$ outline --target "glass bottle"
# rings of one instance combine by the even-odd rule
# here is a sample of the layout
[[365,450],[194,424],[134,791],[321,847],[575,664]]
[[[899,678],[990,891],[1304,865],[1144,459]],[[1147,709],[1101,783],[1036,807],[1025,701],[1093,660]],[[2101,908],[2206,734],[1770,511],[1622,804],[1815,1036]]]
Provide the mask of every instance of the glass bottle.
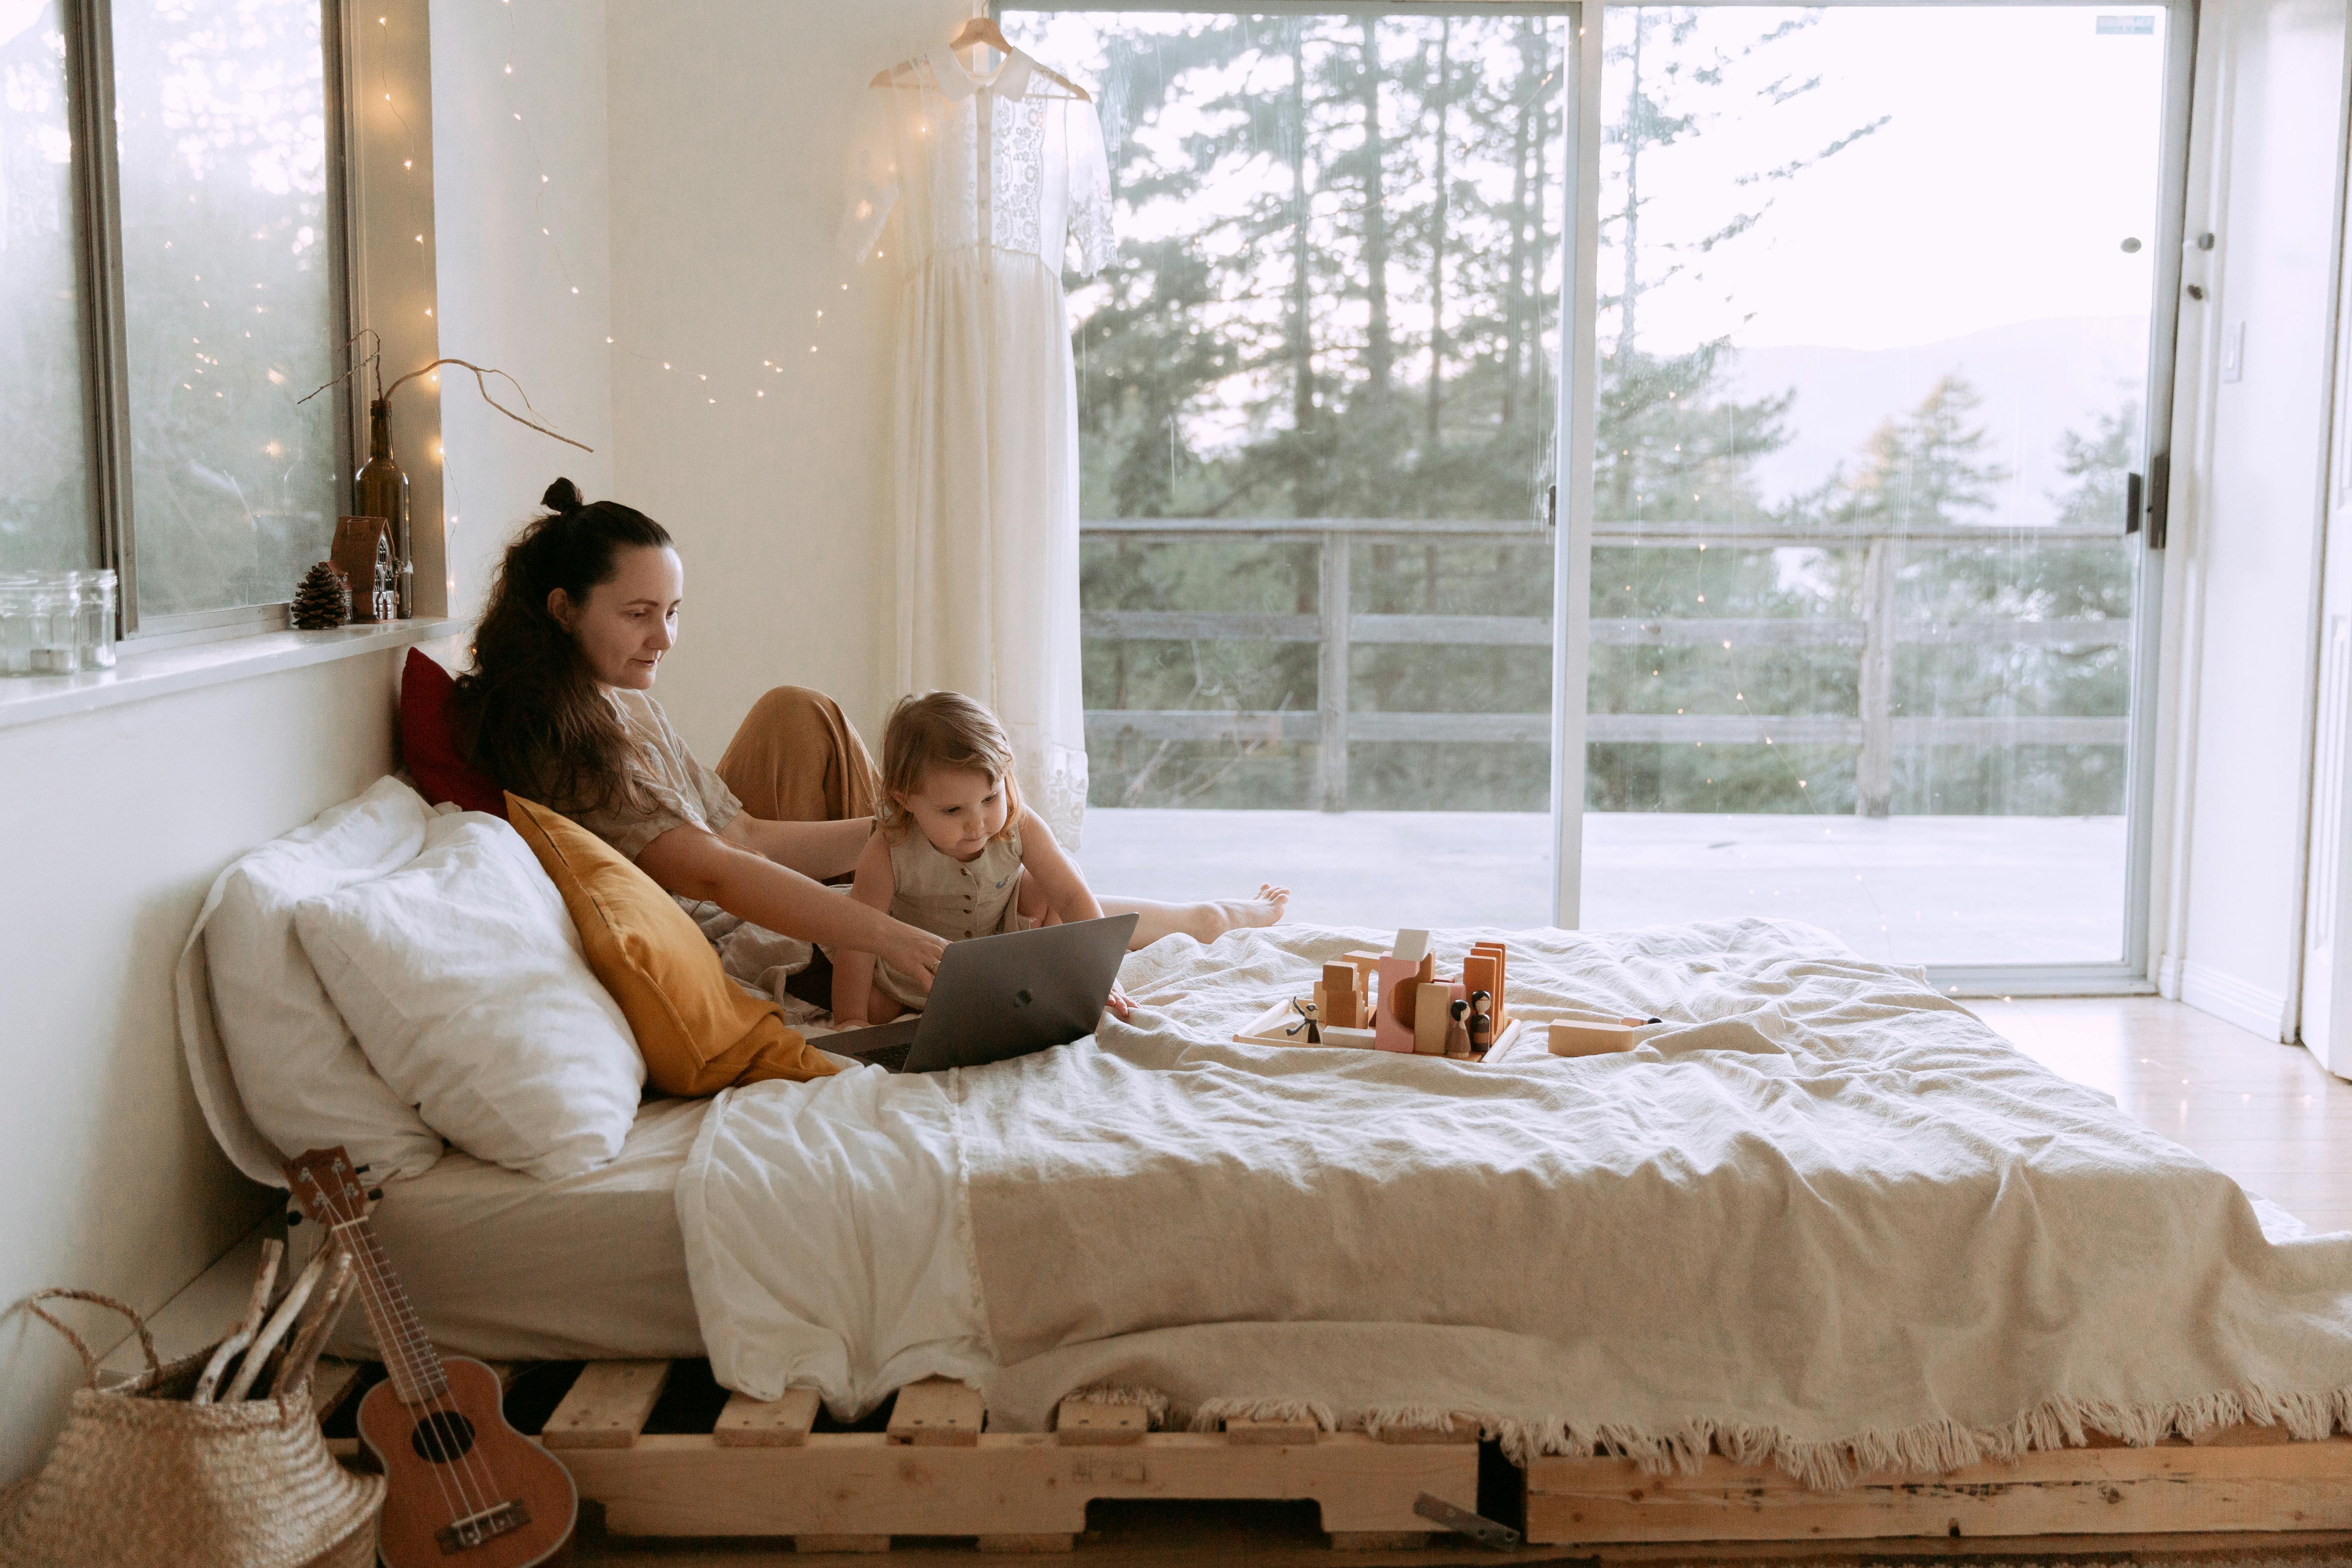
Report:
[[118,584],[116,572],[109,568],[72,573],[69,577],[79,588],[77,647],[79,668],[89,671],[115,668],[117,661],[115,634]]
[[[396,618],[405,619],[414,616],[414,559],[408,504],[408,479],[394,459],[391,444],[388,401],[381,397],[371,401],[370,457],[355,476],[354,515],[384,518],[392,531]],[[353,584],[354,595],[361,591],[361,584]]]

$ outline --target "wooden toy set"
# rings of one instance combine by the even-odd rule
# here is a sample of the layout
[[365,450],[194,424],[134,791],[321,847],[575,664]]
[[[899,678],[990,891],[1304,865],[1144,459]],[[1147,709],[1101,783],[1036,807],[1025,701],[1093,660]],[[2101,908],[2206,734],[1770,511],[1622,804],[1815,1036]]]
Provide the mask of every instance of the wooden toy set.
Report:
[[1388,953],[1349,952],[1324,966],[1322,978],[1306,997],[1291,997],[1267,1009],[1233,1036],[1236,1043],[1375,1049],[1474,1061],[1498,1059],[1538,1028],[1551,1055],[1582,1057],[1633,1049],[1638,1027],[1655,1019],[1624,1018],[1608,1022],[1556,1021],[1542,1026],[1512,1016],[1507,1005],[1507,945],[1498,942],[1474,942],[1458,975],[1437,975],[1427,931],[1401,930]]

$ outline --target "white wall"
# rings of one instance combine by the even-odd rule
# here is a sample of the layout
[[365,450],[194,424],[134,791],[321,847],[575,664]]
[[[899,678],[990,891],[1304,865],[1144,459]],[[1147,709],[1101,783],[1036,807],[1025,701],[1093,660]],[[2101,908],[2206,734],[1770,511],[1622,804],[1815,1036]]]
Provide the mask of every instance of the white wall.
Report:
[[[453,369],[443,379],[442,416],[450,614],[477,615],[503,545],[557,474],[570,475],[592,500],[614,493],[606,156],[604,7],[601,0],[528,0],[493,6],[476,0],[432,0],[433,140],[442,151],[434,181],[441,353],[508,371],[521,384],[544,425],[595,449],[588,454],[516,424],[483,403],[471,375]],[[508,406],[525,412],[513,389],[492,379],[491,389]]]
[[658,696],[698,754],[714,762],[755,696],[780,682],[830,690],[873,741],[887,702],[895,566],[889,476],[896,288],[886,269],[856,270],[835,253],[852,124],[874,72],[950,37],[971,10],[965,0],[698,0],[686,15],[671,0],[609,0],[612,261],[616,495],[658,518],[678,537],[688,576],[681,644],[666,662]]
[[[212,1142],[182,1065],[173,1017],[172,970],[211,880],[235,857],[361,791],[391,766],[394,655],[383,652],[0,731],[0,820],[14,825],[5,843],[6,897],[0,900],[0,1307],[51,1284],[94,1288],[152,1313],[268,1212],[268,1194],[236,1173]],[[38,1466],[80,1368],[55,1333],[18,1310],[0,1318],[0,1485]],[[101,1347],[120,1338],[117,1321],[86,1308],[68,1309]]]
[[[2176,807],[2186,820],[2168,954],[2182,999],[2273,1037],[2292,1038],[2301,910],[2306,790],[2345,95],[2346,0],[2239,0],[2207,11],[2200,88],[2201,199],[2191,203],[2188,229],[2219,236],[2210,257],[2192,256],[2186,281],[2204,280],[2208,300],[2183,300],[2183,362],[2193,376],[2176,428],[2176,450],[2189,453],[2184,506],[2173,512],[2174,579],[2186,595],[2181,781]],[[2243,331],[2240,379],[2221,380],[2223,342]]]

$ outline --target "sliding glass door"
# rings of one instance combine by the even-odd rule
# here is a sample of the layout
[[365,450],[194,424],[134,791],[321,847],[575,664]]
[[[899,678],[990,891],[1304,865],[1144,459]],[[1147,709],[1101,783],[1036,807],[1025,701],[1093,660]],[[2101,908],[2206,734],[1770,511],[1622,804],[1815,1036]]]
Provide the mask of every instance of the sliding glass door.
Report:
[[1934,966],[1947,984],[2009,987],[2128,981],[2143,972],[2147,690],[2178,255],[2178,135],[2188,44],[2185,6],[1609,7],[1597,73],[1593,398],[1580,925],[1601,927],[1763,914],[1826,927],[1870,959]]

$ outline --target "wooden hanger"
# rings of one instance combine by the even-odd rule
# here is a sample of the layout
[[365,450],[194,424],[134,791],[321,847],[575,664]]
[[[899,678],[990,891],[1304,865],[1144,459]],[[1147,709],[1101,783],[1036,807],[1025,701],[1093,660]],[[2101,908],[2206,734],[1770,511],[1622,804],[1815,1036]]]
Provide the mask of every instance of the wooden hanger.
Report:
[[[1015,52],[995,21],[983,11],[979,11],[962,26],[950,43],[950,50],[958,51],[982,45],[1008,57]],[[917,89],[919,83],[898,79],[902,73],[911,73],[921,61],[910,59],[877,74],[868,84],[872,88],[893,87],[907,89]],[[1067,77],[1032,59],[1034,72],[1066,89],[1076,100],[1091,102],[1091,93]]]

